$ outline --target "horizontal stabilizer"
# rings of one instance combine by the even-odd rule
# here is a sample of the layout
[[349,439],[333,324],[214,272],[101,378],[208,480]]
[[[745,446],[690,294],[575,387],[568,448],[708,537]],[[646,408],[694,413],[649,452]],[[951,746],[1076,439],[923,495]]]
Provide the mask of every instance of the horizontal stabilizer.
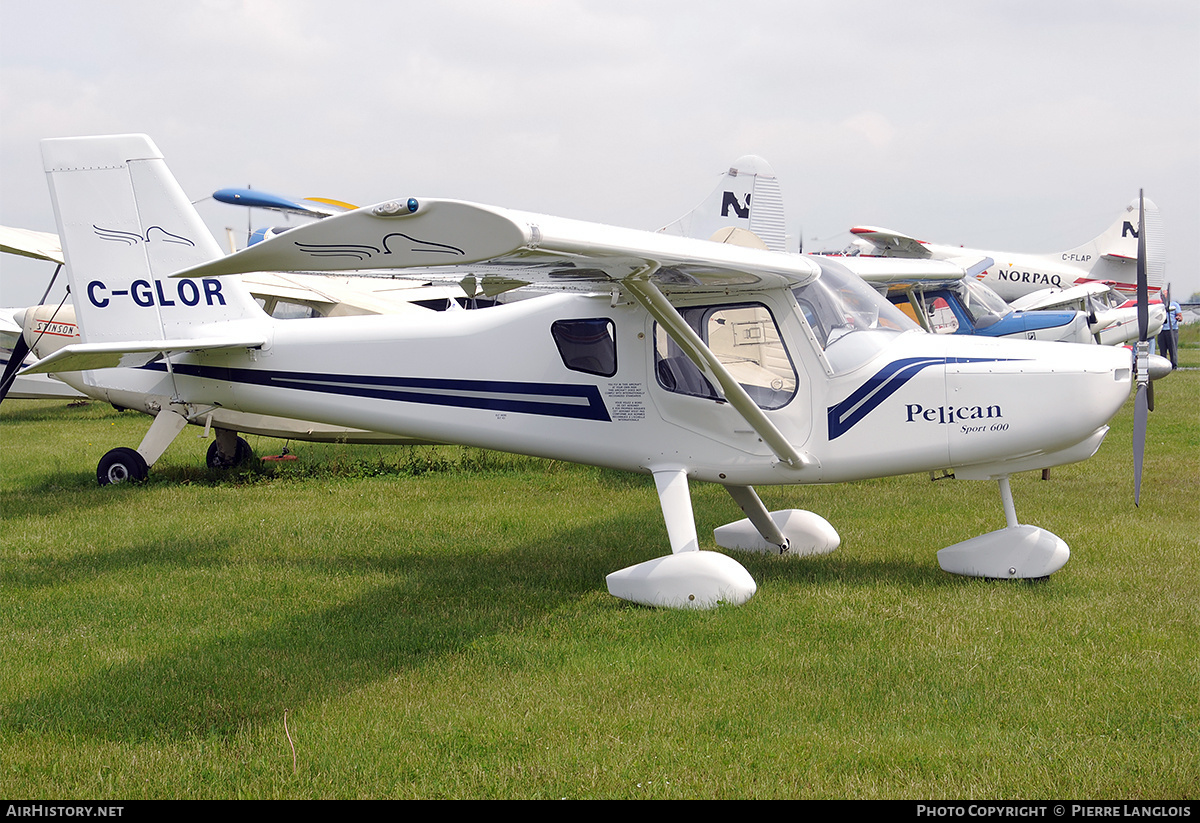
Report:
[[159,340],[134,342],[88,343],[69,345],[40,360],[32,366],[23,370],[20,374],[57,373],[121,367],[140,367],[154,360],[159,356],[185,352],[230,350],[260,348],[267,341],[262,337],[253,339],[215,338],[211,339]]

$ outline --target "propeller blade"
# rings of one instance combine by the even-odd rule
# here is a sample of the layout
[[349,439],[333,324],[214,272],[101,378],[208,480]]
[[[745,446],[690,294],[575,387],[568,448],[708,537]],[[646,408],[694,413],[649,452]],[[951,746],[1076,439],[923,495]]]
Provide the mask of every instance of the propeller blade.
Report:
[[0,380],[0,403],[4,400],[15,380],[17,372],[22,366],[25,358],[30,350],[23,334],[19,335],[11,353],[9,361]]
[[1148,288],[1146,266],[1147,259],[1146,252],[1146,233],[1144,195],[1143,191],[1139,189],[1139,224],[1137,250],[1137,265],[1136,269],[1137,285],[1137,310],[1139,341],[1146,341],[1148,337]]
[[1148,411],[1154,411],[1155,407],[1154,398],[1154,382],[1150,381],[1147,385],[1147,405]]

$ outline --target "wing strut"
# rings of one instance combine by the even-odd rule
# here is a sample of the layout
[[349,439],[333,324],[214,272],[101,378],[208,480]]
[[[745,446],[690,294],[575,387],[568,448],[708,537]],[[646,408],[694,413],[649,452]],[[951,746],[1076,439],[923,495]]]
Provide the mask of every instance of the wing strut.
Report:
[[658,267],[651,265],[623,280],[622,284],[630,293],[668,333],[698,367],[715,378],[725,398],[741,415],[783,463],[795,469],[815,465],[813,459],[798,452],[754,402],[743,388],[649,278]]

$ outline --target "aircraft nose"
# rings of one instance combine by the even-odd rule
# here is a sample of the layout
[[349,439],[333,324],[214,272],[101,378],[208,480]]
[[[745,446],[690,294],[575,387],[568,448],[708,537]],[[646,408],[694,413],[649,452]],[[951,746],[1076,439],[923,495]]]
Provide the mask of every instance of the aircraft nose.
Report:
[[1011,345],[995,349],[996,359],[975,359],[947,372],[948,418],[953,413],[952,425],[947,426],[951,461],[961,465],[1001,458],[1007,464],[1013,454],[1023,454],[1036,463],[1036,455],[1069,454],[1096,439],[1129,397],[1133,367],[1127,353],[1111,347],[1057,342],[1011,341]]
[[26,324],[26,317],[33,319],[33,311],[35,307],[18,309],[12,313],[13,320],[17,327],[21,328],[21,332],[25,345],[32,350],[37,337],[31,323],[29,327]]
[[1080,364],[1080,374],[1085,375],[1094,375],[1094,400],[1098,413],[1103,417],[1098,424],[1105,424],[1114,416],[1128,398],[1133,382],[1134,377],[1132,360],[1122,354],[1123,350],[1118,347],[1104,346],[1083,346],[1084,351],[1080,353],[1082,358],[1086,358],[1087,364]]

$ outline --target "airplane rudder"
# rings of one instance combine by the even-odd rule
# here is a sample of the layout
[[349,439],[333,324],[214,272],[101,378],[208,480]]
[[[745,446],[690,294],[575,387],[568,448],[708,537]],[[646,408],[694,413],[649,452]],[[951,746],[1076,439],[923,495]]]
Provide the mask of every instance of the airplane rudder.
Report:
[[175,270],[209,261],[222,252],[166,165],[161,153],[146,135],[113,135],[98,137],[48,139],[42,142],[42,153],[71,288],[85,342],[124,339],[161,339],[166,336],[165,325],[235,317],[258,309],[238,283],[202,282],[169,279]]
[[1161,289],[1165,282],[1165,229],[1160,211],[1156,205],[1147,198],[1144,202],[1145,219],[1144,225],[1138,228],[1146,233],[1146,265],[1148,286],[1152,289]]
[[735,161],[718,179],[717,185],[703,201],[687,214],[660,230],[664,232],[699,239],[709,239],[721,229],[738,228],[753,232],[771,249],[784,250],[785,240],[782,199],[777,178],[768,163],[760,157],[747,155]]

